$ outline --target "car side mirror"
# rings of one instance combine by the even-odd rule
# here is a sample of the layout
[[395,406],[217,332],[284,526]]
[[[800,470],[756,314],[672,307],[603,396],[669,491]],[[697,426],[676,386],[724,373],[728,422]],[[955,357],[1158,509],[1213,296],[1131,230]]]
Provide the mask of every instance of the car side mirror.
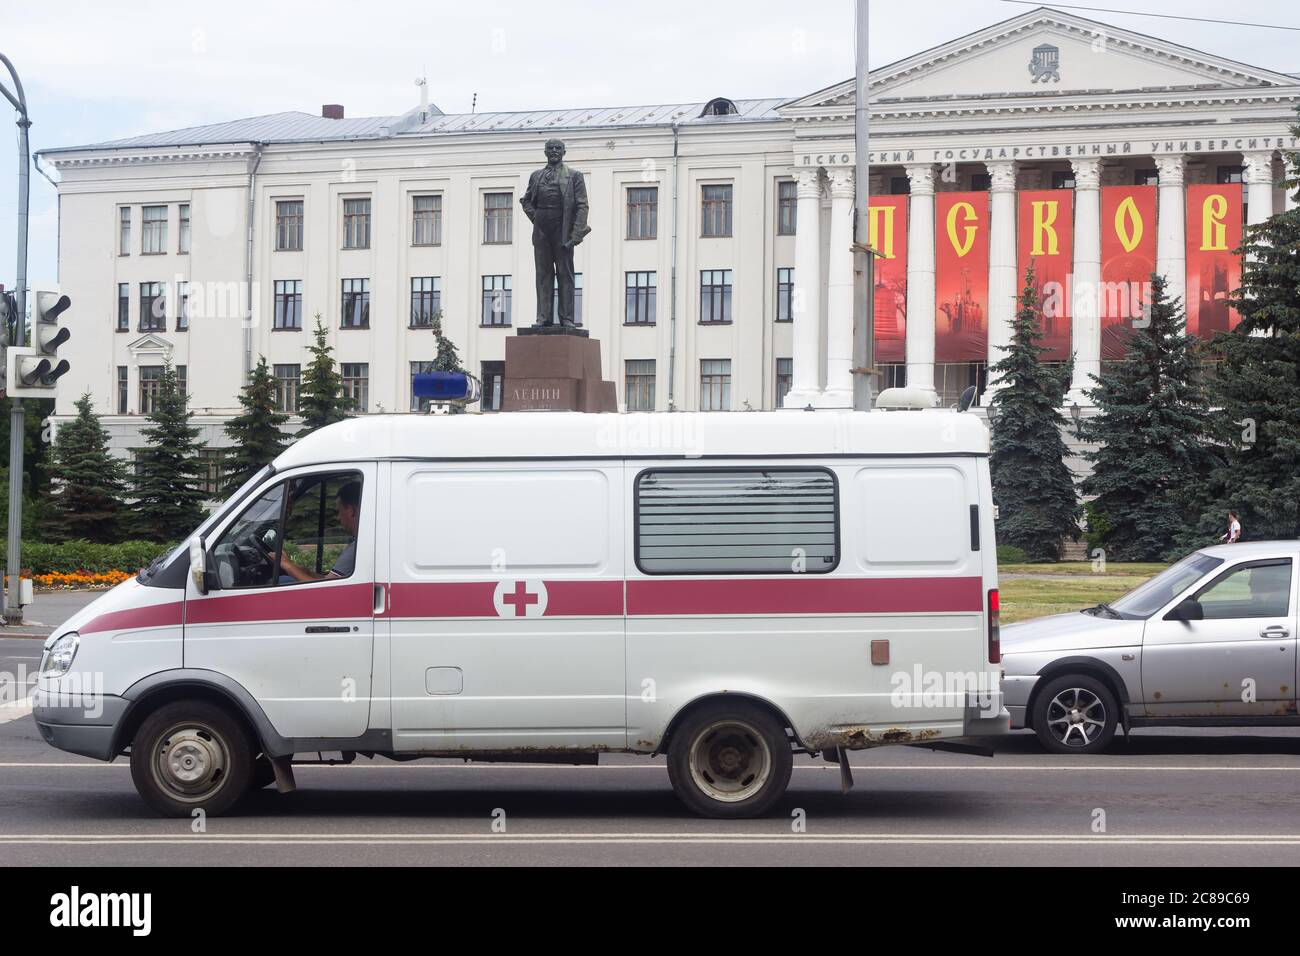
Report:
[[1203,608],[1194,597],[1189,597],[1167,613],[1164,620],[1186,622],[1204,620]]
[[190,539],[189,544],[190,573],[195,587],[199,594],[206,595],[208,591],[207,555],[202,537],[196,534]]

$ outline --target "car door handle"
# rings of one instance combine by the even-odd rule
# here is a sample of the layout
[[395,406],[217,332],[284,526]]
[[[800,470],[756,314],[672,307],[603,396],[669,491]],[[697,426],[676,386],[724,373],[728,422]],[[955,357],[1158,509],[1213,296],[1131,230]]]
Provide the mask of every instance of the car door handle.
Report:
[[332,633],[350,633],[353,627],[346,625],[314,625],[305,627],[305,633],[311,634]]
[[1262,638],[1273,639],[1278,639],[1290,637],[1290,630],[1284,626],[1278,625],[1274,625],[1263,628],[1259,633]]

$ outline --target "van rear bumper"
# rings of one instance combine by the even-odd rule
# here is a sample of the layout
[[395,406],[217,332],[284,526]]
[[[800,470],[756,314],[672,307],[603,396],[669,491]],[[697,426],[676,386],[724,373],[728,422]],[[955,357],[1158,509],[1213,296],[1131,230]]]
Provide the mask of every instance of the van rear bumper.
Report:
[[983,709],[977,706],[971,706],[966,709],[963,722],[963,737],[978,737],[1003,735],[1009,733],[1011,722],[1011,714],[1005,706],[1000,707],[996,715],[990,715],[987,709]]
[[130,702],[123,698],[109,695],[89,695],[79,698],[57,698],[57,704],[46,703],[50,698],[38,691],[33,707],[33,716],[42,737],[48,744],[67,752],[107,761],[114,757],[114,742],[117,728]]

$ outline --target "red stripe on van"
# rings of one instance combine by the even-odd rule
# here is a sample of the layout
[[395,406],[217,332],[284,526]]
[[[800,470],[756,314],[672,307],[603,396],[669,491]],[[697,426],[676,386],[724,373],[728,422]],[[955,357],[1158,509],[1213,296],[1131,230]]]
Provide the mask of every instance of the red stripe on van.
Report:
[[81,633],[93,633],[114,630],[128,630],[168,626],[181,627],[183,604],[178,601],[110,612],[97,616],[77,630]]
[[[493,598],[499,582],[448,582],[444,583],[399,583],[392,586],[391,606],[387,616],[402,618],[473,617],[497,617]],[[619,616],[623,614],[623,582],[619,580],[580,581],[576,580],[543,581],[547,594],[546,617],[571,616]]]
[[189,599],[186,617],[186,624],[198,624],[339,618],[367,618],[373,614],[373,589],[371,584],[350,584],[330,587],[302,588],[286,587],[267,592]]
[[627,583],[627,612],[630,616],[696,614],[707,615],[857,613],[981,612],[983,608],[982,580],[977,577],[945,578],[815,578],[799,576],[788,578],[706,579],[630,579]]
[[621,616],[624,612],[624,589],[622,580],[580,581],[563,580],[545,582],[548,593],[546,616]]

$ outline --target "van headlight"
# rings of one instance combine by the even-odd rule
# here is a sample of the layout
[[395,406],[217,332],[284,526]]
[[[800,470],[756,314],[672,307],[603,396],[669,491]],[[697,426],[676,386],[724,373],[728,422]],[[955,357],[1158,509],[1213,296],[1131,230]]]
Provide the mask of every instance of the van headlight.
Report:
[[46,649],[41,669],[42,676],[60,677],[68,672],[75,657],[79,644],[79,633],[71,632],[58,638]]

